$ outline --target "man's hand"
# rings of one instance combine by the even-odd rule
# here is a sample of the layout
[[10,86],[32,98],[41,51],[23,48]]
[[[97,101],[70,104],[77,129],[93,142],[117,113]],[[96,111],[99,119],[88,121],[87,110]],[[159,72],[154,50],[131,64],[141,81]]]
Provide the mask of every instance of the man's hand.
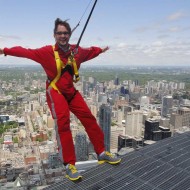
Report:
[[107,52],[105,51],[109,50],[109,47],[107,46],[104,48],[102,48],[102,53]]
[[2,50],[0,47],[0,55],[3,54],[4,54],[3,48]]

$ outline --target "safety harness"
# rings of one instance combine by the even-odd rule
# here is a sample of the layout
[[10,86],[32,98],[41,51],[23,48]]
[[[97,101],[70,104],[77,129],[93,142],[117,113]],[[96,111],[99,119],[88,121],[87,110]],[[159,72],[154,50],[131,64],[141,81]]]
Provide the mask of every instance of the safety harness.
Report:
[[52,46],[54,53],[56,63],[57,73],[56,77],[50,82],[49,87],[50,85],[53,89],[57,90],[61,95],[61,93],[58,88],[57,89],[56,83],[64,73],[66,71],[67,71],[72,75],[73,71],[72,73],[72,68],[71,68],[73,65],[74,75],[75,77],[73,81],[75,82],[75,83],[79,81],[80,79],[77,66],[76,61],[72,52],[71,51],[71,55],[68,58],[67,64],[65,66],[64,64],[60,58],[58,51],[55,51],[55,46]]
[[[50,86],[56,90],[61,94],[61,93],[58,88],[57,89],[56,83],[60,78],[65,71],[67,71],[72,75],[73,75],[72,68],[73,65],[74,75],[75,76],[74,81],[75,83],[79,81],[80,80],[78,71],[76,61],[74,57],[75,54],[78,53],[78,48],[83,35],[92,14],[97,2],[97,0],[95,0],[95,1],[88,17],[84,27],[82,31],[76,46],[74,50],[70,52],[72,53],[71,54],[68,58],[67,64],[65,66],[64,64],[61,60],[59,56],[58,51],[55,51],[55,46],[53,46],[54,55],[55,57],[57,70],[57,74],[55,78],[50,82],[49,86]],[[72,30],[72,32],[76,29],[80,22],[80,20],[76,27]]]

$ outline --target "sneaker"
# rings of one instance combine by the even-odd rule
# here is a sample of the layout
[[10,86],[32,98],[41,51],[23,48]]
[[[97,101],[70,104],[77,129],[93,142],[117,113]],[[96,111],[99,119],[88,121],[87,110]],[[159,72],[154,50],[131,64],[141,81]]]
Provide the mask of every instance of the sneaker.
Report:
[[81,179],[82,177],[79,173],[74,165],[70,164],[69,163],[66,167],[66,177],[71,180],[73,181]]
[[105,152],[99,155],[98,158],[98,163],[101,164],[105,163],[106,162],[110,164],[117,164],[121,162],[121,159],[116,157],[112,154],[106,151]]

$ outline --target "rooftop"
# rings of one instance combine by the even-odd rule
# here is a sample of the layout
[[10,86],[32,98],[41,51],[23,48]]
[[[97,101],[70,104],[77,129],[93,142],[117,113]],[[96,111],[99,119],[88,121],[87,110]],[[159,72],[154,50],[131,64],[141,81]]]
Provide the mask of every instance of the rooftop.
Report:
[[63,181],[54,184],[47,187],[43,190],[68,190],[72,189],[79,190],[102,190],[106,189],[113,190],[119,189],[142,190],[185,190],[190,189],[190,131],[182,134],[159,141],[156,143],[145,147],[136,151],[131,152],[123,156],[121,164],[114,166],[108,164],[104,164],[92,167],[92,168],[84,172],[83,173],[83,181],[76,183],[72,182],[65,178]]

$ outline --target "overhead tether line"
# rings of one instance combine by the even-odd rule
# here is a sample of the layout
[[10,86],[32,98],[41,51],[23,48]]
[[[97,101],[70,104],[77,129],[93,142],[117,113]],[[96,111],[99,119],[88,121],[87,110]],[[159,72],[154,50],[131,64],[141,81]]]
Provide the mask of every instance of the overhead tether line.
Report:
[[[89,15],[87,19],[83,29],[80,36],[76,46],[73,52],[75,54],[76,54],[81,40],[85,31],[86,28],[88,24],[92,14],[96,5],[97,1],[98,0],[95,0],[95,1]],[[81,20],[85,13],[90,4],[89,4],[82,16],[81,19],[79,20]],[[79,24],[80,22],[80,21],[79,21],[78,25],[74,28],[74,31]]]
[[[71,52],[71,54],[68,58],[68,62],[65,68],[65,69],[72,65],[73,65],[74,75],[74,82],[78,82],[80,79],[77,66],[75,58],[74,59],[75,54],[79,53],[78,52],[78,48],[83,35],[90,19],[92,14],[97,2],[97,0],[95,0],[95,1],[88,17],[85,24],[80,36],[77,43],[75,47]],[[76,27],[72,30],[72,32],[76,29],[85,13],[88,7],[87,7],[80,20]],[[62,71],[59,77],[64,73]]]
[[[68,61],[64,68],[61,70],[63,64],[59,56],[58,52],[54,51],[55,56],[56,60],[56,64],[58,72],[57,76],[50,82],[50,87],[51,85],[54,89],[59,91],[56,85],[56,83],[66,70],[68,71],[72,68],[70,67],[73,66],[74,76],[73,82],[78,82],[80,79],[79,75],[76,61],[74,57],[78,52],[78,48],[83,35],[85,30],[87,26],[94,9],[97,2],[97,0],[95,0],[95,1],[88,17],[84,27],[78,40],[77,44],[73,50],[72,49],[71,54],[68,58]],[[79,21],[79,22],[76,27],[72,30],[72,32],[79,26],[80,22],[82,19],[90,4],[92,0],[91,0],[82,16]],[[54,47],[53,48],[54,50]]]
[[87,6],[80,19],[79,20],[78,24],[72,29],[72,34],[74,32],[76,28],[80,25],[80,23],[84,16],[92,1],[93,0],[89,1],[88,5]]

